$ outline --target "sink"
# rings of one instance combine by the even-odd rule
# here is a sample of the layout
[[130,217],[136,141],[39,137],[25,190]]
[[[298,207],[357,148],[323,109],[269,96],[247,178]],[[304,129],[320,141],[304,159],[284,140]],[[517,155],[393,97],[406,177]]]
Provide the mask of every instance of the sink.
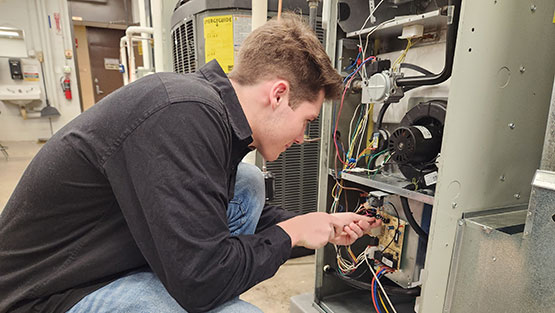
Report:
[[35,100],[41,100],[41,91],[40,86],[36,85],[0,85],[0,101],[9,102],[21,106],[29,103]]

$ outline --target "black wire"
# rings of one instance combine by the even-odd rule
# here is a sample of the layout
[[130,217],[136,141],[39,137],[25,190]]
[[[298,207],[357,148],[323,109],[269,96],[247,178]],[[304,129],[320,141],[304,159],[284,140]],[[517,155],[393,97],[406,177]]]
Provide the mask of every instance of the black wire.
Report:
[[426,76],[432,76],[435,74],[430,71],[417,65],[409,63],[401,63],[400,66],[400,68],[406,68],[411,69],[418,72],[423,74]]
[[392,238],[390,242],[388,244],[383,250],[382,248],[382,252],[386,252],[384,251],[391,245],[395,238],[395,235],[397,235],[398,231],[399,231],[400,223],[400,219],[398,211],[394,205],[390,202],[386,202],[386,204],[390,204],[393,208],[395,211],[397,219],[397,227],[395,231],[395,234]]
[[[393,286],[385,284],[382,284],[385,291],[390,295],[396,295],[413,296],[418,297],[421,293],[421,287],[419,286],[405,289],[405,288]],[[342,275],[335,269],[330,269],[329,273],[343,281],[348,285],[357,289],[363,290],[370,291],[371,287],[371,284],[359,281],[350,277]]]
[[422,240],[426,245],[428,241],[428,235],[419,225],[414,218],[413,214],[410,208],[407,197],[400,197],[404,213],[406,217],[409,224],[413,229],[419,236],[421,240]]

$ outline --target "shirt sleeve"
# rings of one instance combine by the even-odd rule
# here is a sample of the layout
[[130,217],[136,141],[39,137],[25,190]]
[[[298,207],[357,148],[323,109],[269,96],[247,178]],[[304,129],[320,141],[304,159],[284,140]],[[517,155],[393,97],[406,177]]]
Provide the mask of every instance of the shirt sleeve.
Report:
[[134,240],[150,266],[170,293],[184,309],[191,313],[207,311],[237,296],[254,285],[274,275],[277,270],[289,257],[291,250],[290,237],[278,226],[270,226],[255,235],[230,236],[227,219],[228,194],[232,132],[221,113],[209,105],[195,102],[179,102],[161,109],[143,122],[123,141],[119,150],[112,155],[104,165],[104,169]]
[[291,212],[293,211],[288,211],[278,206],[265,205],[261,214],[255,233],[261,232],[277,224],[278,223],[299,215],[299,213]]

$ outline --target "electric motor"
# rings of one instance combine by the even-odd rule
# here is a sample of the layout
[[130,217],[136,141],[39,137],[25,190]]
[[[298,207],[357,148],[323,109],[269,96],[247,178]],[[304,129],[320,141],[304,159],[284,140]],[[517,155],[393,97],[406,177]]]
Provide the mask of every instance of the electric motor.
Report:
[[404,116],[401,122],[401,126],[392,133],[389,139],[388,148],[392,155],[391,159],[397,164],[402,174],[410,181],[424,187],[428,187],[434,185],[437,179],[437,169],[436,162],[440,153],[446,109],[447,101],[439,100],[433,100],[419,103]]

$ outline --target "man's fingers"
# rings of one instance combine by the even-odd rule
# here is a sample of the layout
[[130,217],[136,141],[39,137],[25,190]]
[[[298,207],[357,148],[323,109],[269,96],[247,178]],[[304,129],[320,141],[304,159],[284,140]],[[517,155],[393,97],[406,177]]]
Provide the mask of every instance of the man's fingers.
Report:
[[351,229],[349,227],[345,227],[345,230],[348,236],[350,237],[349,240],[351,242],[357,239],[358,237],[356,233]]
[[349,223],[349,227],[355,234],[356,232],[357,238],[362,236],[364,235],[363,231],[359,225],[354,222],[353,221],[350,225]]

